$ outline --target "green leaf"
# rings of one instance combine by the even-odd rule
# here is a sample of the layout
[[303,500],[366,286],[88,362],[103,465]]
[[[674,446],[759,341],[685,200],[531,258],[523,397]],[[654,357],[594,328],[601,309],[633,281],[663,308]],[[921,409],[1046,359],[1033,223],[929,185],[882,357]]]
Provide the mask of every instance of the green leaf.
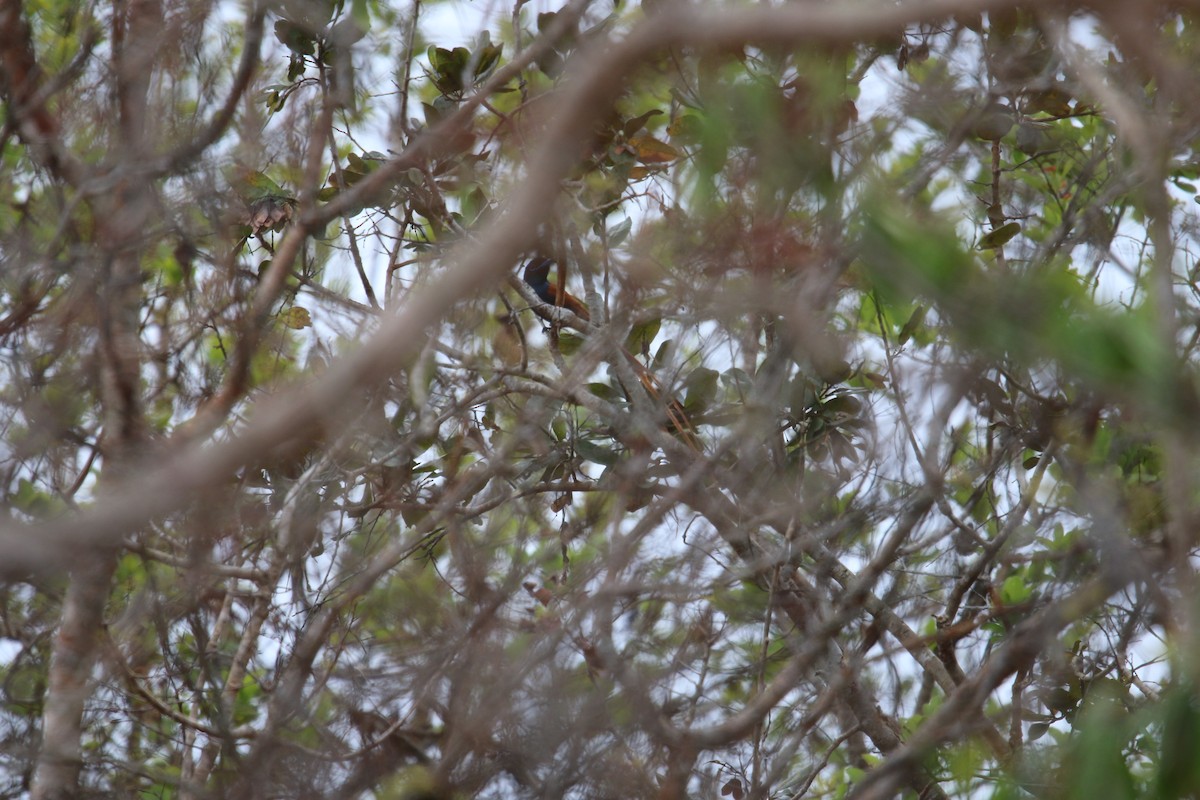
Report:
[[558,333],[558,348],[561,353],[566,356],[570,356],[576,353],[583,346],[585,339],[578,335],[564,331]]
[[651,136],[645,135],[634,136],[629,141],[629,146],[633,148],[636,158],[640,163],[650,165],[657,165],[669,163],[679,158],[679,152],[672,146]]
[[673,141],[686,145],[695,144],[700,140],[704,130],[704,124],[699,116],[692,114],[685,114],[676,118],[667,128],[667,135]]
[[1019,574],[1014,574],[1006,578],[1002,585],[1000,594],[1003,601],[1006,605],[1016,605],[1024,602],[1032,596],[1033,590],[1026,582],[1024,576]]
[[1019,124],[1016,136],[1016,146],[1021,152],[1031,155],[1046,152],[1054,147],[1054,139],[1049,130],[1049,124],[1024,121]]
[[609,247],[616,247],[622,243],[628,236],[632,228],[632,218],[626,217],[622,222],[608,230],[607,238]]
[[370,17],[368,0],[352,0],[351,13],[353,20],[364,35],[370,28]]
[[292,52],[298,55],[313,56],[316,51],[316,43],[313,35],[297,24],[285,19],[275,21],[274,29],[275,37]]
[[235,192],[246,201],[251,201],[268,197],[289,198],[290,194],[264,172],[258,171],[241,164],[235,164],[225,168],[223,172],[226,179]]
[[1195,757],[1200,748],[1200,713],[1197,709],[1197,700],[1188,682],[1184,681],[1163,698],[1164,714],[1158,786],[1154,796],[1165,798],[1186,797],[1195,796],[1200,790],[1200,760]]
[[474,186],[462,201],[462,212],[465,219],[472,223],[478,220],[481,215],[488,209],[488,198],[480,186]]
[[1027,93],[1025,100],[1025,114],[1045,113],[1057,117],[1069,115],[1071,111],[1070,105],[1072,98],[1071,94],[1064,84],[1058,84],[1047,89]]
[[[304,57],[298,54],[293,53],[289,60],[289,66],[287,72],[287,79],[290,81],[296,81],[304,74],[306,67]],[[276,104],[277,106],[276,111],[281,110],[285,102],[286,98],[281,97]]]
[[486,44],[477,52],[476,57],[477,61],[474,70],[474,75],[476,79],[484,78],[495,66],[499,61],[503,48],[503,44]]
[[850,393],[841,393],[825,401],[821,407],[825,414],[837,420],[860,417],[862,411],[862,401]]
[[1008,134],[1014,124],[1010,116],[1000,114],[989,114],[978,120],[972,128],[972,134],[978,138],[988,141],[998,141]]
[[292,306],[279,314],[278,316],[281,322],[287,327],[294,330],[304,329],[312,326],[312,322],[310,312],[305,308],[301,306]]
[[1022,227],[1019,223],[1013,222],[1009,222],[993,230],[981,238],[977,248],[983,250],[1000,248],[1022,231]]
[[656,371],[661,369],[669,363],[675,348],[675,343],[673,339],[667,339],[660,344],[652,360],[652,368]]
[[[1136,790],[1125,752],[1131,731],[1128,721],[1128,713],[1118,691],[1111,694],[1108,690],[1116,681],[1097,689],[1090,689],[1085,696],[1084,707],[1074,722],[1078,736],[1071,742],[1074,756],[1068,763],[1072,766],[1069,777],[1069,791],[1063,795],[1068,800],[1090,800],[1101,797],[1111,800],[1129,800],[1141,796]],[[1158,795],[1162,797],[1190,796],[1185,795]],[[1190,758],[1194,759],[1196,754],[1192,751]]]
[[912,335],[923,323],[927,310],[926,306],[919,304],[902,327],[898,336],[898,343],[903,345],[910,339]]
[[703,367],[699,367],[691,372],[685,380],[687,391],[683,406],[689,416],[701,416],[710,405],[715,396],[720,375],[717,371]]
[[612,402],[618,402],[624,399],[620,391],[609,384],[601,382],[592,382],[585,385],[588,391],[604,400]]
[[736,367],[731,367],[721,374],[721,382],[740,399],[749,396],[753,391],[753,379],[743,370]]
[[606,466],[617,464],[621,457],[621,452],[608,447],[601,446],[582,438],[577,440],[574,444],[577,453],[586,460]]
[[18,482],[18,490],[11,500],[13,507],[33,517],[45,519],[55,516],[63,512],[66,508],[62,500],[36,487],[32,482],[25,478],[21,478]]
[[630,332],[625,341],[625,347],[631,352],[637,354],[644,354],[649,352],[650,346],[659,332],[662,322],[662,318],[654,318],[635,325]]
[[645,126],[649,119],[656,115],[664,114],[660,109],[653,109],[635,117],[627,120],[622,127],[622,131],[626,137],[631,137]]
[[431,45],[427,52],[429,60],[434,72],[433,79],[435,85],[444,95],[456,95],[461,93],[464,88],[463,76],[471,57],[470,51],[463,47],[456,47],[452,50]]
[[929,214],[911,215],[881,195],[873,198],[866,204],[863,236],[862,259],[869,275],[880,289],[887,293],[883,301],[910,303],[913,292],[955,295],[973,282],[978,272],[975,260],[963,250],[956,230],[942,219]]

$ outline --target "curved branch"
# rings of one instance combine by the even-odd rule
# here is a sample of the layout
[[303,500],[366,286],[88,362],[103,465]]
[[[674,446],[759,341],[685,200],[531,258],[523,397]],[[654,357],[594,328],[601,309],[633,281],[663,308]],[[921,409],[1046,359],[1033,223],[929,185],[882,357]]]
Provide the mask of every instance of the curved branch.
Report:
[[238,106],[256,71],[262,42],[266,7],[256,2],[247,21],[240,64],[225,102],[196,137],[161,157],[150,171],[153,175],[172,174],[183,170],[224,134],[236,113]]
[[[10,107],[7,114],[22,140],[30,147],[38,161],[63,181],[77,187],[88,177],[90,170],[62,145],[60,123],[45,105],[53,92],[41,90],[42,70],[36,60],[30,26],[22,16],[22,3],[6,2],[0,5],[0,66],[0,93]],[[85,59],[95,44],[95,32],[89,27],[80,45]],[[77,58],[71,67],[83,63]]]
[[1137,577],[1135,569],[1109,561],[1110,567],[1105,573],[1081,587],[1078,591],[1047,607],[1014,629],[1005,645],[990,658],[972,679],[962,684],[913,734],[907,742],[863,778],[848,796],[852,800],[881,800],[895,796],[907,777],[934,747],[962,733],[966,725],[976,718],[975,712],[995,689],[1017,671],[1028,667],[1059,631],[1084,616]]
[[[189,443],[142,467],[139,479],[117,488],[88,511],[35,526],[7,525],[0,528],[0,549],[8,555],[0,575],[7,578],[62,570],[61,552],[115,542],[129,529],[172,510],[214,488],[245,463],[326,418],[346,411],[350,389],[385,381],[416,357],[426,332],[456,303],[494,285],[505,276],[520,253],[533,245],[538,223],[549,215],[561,182],[575,163],[598,118],[610,108],[628,77],[642,62],[665,47],[687,44],[713,49],[751,42],[797,46],[803,42],[841,43],[881,35],[913,22],[945,17],[952,13],[1017,6],[1013,0],[925,0],[899,5],[866,8],[842,5],[798,5],[691,11],[688,15],[656,15],[637,26],[624,41],[599,43],[580,54],[564,82],[564,94],[543,138],[546,145],[534,148],[529,170],[502,208],[476,238],[450,250],[446,260],[453,265],[438,281],[424,284],[396,314],[384,318],[376,335],[305,387],[256,402],[252,421],[236,439],[208,448]],[[304,213],[296,230],[315,228],[386,186],[401,171],[438,148],[427,134],[405,153],[329,203]],[[510,79],[540,51],[534,46],[489,79],[480,95]],[[481,101],[468,102],[446,121],[460,120]],[[298,251],[297,235],[284,237]]]

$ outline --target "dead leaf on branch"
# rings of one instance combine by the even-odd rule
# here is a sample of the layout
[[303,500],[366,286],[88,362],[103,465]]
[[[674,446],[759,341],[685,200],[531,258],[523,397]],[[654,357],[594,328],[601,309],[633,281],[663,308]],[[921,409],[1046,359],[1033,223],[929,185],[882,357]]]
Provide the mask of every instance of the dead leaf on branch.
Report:
[[244,222],[250,229],[252,235],[281,230],[293,217],[297,204],[296,200],[289,197],[274,195],[266,195],[249,202]]
[[279,314],[280,321],[287,327],[294,330],[300,330],[312,326],[312,322],[310,313],[306,308],[299,306],[294,306]]

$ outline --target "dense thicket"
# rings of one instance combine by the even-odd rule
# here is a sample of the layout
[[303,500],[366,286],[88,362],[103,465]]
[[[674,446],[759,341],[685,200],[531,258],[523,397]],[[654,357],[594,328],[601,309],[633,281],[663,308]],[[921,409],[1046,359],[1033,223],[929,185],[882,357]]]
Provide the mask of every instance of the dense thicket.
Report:
[[1200,793],[1197,595],[1199,295],[1195,289],[1199,19],[1190,3],[1020,3],[980,0],[738,5],[574,0],[564,7],[466,8],[471,33],[449,35],[440,3],[11,0],[0,7],[0,493],[0,796],[193,798],[1178,797]]

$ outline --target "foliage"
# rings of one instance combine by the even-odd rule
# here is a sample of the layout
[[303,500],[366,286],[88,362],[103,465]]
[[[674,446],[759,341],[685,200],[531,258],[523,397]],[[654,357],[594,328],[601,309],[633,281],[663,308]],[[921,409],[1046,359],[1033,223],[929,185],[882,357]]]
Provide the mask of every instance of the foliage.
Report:
[[[10,796],[267,797],[1185,797],[1198,793],[1196,584],[1198,295],[1194,288],[1197,17],[1173,4],[1058,5],[933,2],[762,6],[590,3],[536,9],[523,3],[464,42],[425,21],[440,5],[366,0],[226,4],[12,2],[0,10],[0,417],[5,518],[0,531],[0,795]],[[545,302],[520,269],[539,254],[572,297]]]

